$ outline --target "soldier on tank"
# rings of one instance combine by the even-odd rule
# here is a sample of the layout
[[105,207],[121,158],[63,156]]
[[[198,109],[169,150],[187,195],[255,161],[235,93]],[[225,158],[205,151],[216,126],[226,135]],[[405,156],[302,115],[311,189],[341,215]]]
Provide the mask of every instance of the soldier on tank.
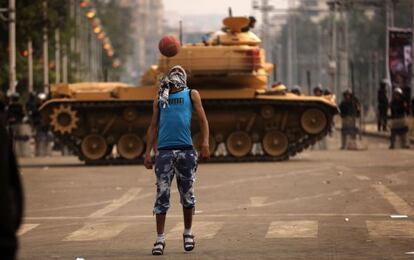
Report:
[[291,94],[292,93],[296,95],[301,96],[302,94],[302,90],[300,86],[299,85],[295,85],[291,90]]
[[332,95],[332,93],[330,89],[329,88],[325,88],[323,91],[323,95],[325,96]]
[[323,96],[323,89],[321,85],[320,84],[318,85],[317,86],[313,88],[313,92],[314,96]]
[[396,137],[400,137],[401,143],[403,148],[409,148],[407,141],[408,125],[406,120],[406,116],[409,112],[408,103],[405,101],[403,91],[399,88],[395,88],[393,91],[393,95],[392,100],[390,105],[391,111],[391,126],[390,145],[389,149],[394,149],[395,145]]
[[348,89],[343,92],[343,99],[339,105],[341,120],[342,118],[341,139],[341,149],[348,149],[347,141],[348,143],[348,135],[354,141],[356,140],[356,136],[358,132],[358,129],[356,124],[356,120],[360,115],[360,106],[359,101],[355,98],[350,89]]

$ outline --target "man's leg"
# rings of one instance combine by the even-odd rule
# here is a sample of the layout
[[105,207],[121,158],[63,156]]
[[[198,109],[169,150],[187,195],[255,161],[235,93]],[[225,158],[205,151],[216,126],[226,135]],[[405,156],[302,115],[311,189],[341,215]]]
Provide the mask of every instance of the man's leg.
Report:
[[157,235],[160,236],[164,234],[165,225],[166,217],[166,213],[161,213],[163,214],[156,214],[156,225]]
[[156,157],[155,166],[155,170],[157,182],[157,195],[153,211],[156,216],[156,226],[157,234],[156,241],[153,248],[152,253],[154,255],[162,255],[164,251],[165,245],[165,238],[164,231],[166,218],[166,214],[170,206],[170,189],[172,180],[174,176],[174,170],[172,166],[172,161],[173,159],[171,151],[159,151],[159,153]]
[[195,208],[185,208],[183,207],[184,224],[184,228],[185,228],[184,232],[185,234],[187,230],[187,234],[188,233],[191,234],[191,232],[188,232],[189,231],[191,231],[192,225],[192,223],[194,211]]
[[194,249],[195,244],[194,239],[191,228],[192,228],[192,223],[195,204],[195,201],[193,185],[195,180],[195,175],[197,167],[197,156],[196,152],[192,150],[182,151],[177,154],[176,172],[177,178],[177,185],[179,190],[180,196],[180,200],[183,207],[184,223],[184,230],[183,234],[184,242],[184,248],[186,251],[190,251]]
[[379,133],[382,129],[382,113],[380,109],[379,112],[377,122],[377,129]]
[[342,129],[341,134],[341,149],[346,149],[347,144],[346,143],[347,140],[346,135],[347,135],[344,129]]
[[395,130],[391,129],[390,141],[390,145],[389,149],[394,149],[395,147],[395,143],[396,135]]

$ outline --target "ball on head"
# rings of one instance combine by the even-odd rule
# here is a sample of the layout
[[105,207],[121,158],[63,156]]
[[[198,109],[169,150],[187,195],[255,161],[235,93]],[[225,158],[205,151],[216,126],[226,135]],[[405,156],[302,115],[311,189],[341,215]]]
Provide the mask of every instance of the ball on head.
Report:
[[180,43],[175,37],[171,35],[167,35],[167,36],[162,37],[159,42],[159,50],[161,54],[167,57],[172,57],[176,55],[179,51],[181,47]]

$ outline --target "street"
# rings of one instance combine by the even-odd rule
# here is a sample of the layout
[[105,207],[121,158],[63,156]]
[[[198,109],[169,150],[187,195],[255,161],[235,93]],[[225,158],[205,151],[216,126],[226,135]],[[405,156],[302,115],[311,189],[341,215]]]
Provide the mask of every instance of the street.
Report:
[[[172,206],[167,217],[166,231],[166,250],[161,259],[406,259],[414,259],[414,190],[410,187],[414,182],[414,171],[413,150],[387,150],[388,144],[384,139],[369,139],[369,151],[340,151],[337,138],[329,138],[327,151],[314,150],[303,153],[286,162],[210,164],[200,164],[196,186],[197,206],[193,230],[196,237],[196,247],[193,252],[184,253],[182,242],[182,216],[175,184],[172,194]],[[21,246],[18,259],[152,259],[151,250],[155,237],[155,222],[151,212],[155,193],[154,174],[140,165],[132,166],[104,166],[92,167],[84,166],[73,157],[54,157],[50,158],[29,158],[20,160],[26,196],[26,217],[20,233]]]

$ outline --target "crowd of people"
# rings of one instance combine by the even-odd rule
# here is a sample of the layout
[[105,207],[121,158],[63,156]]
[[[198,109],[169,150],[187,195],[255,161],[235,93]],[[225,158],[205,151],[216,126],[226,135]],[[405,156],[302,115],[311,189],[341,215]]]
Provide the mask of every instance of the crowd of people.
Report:
[[[408,135],[409,131],[409,127],[407,117],[411,112],[411,93],[409,88],[402,88],[395,86],[392,90],[391,97],[388,96],[388,89],[391,87],[388,80],[384,79],[380,83],[377,95],[377,127],[378,131],[386,131],[390,130],[390,149],[395,149],[397,138],[400,138],[400,148],[410,148]],[[351,89],[346,89],[342,94],[342,98],[339,104],[340,115],[342,123],[341,132],[341,144],[340,149],[356,149],[356,138],[361,135],[358,121],[361,117],[362,111],[362,105]],[[333,94],[329,89],[323,89],[321,85],[317,85],[312,91],[314,96],[324,96]],[[298,96],[302,95],[302,88],[297,85],[290,89],[290,92]]]
[[45,137],[49,136],[47,127],[42,124],[41,115],[39,109],[46,99],[46,95],[43,93],[30,93],[27,98],[27,102],[24,102],[18,93],[7,95],[0,91],[0,124],[6,128],[14,143],[14,148],[17,155],[28,156],[29,149],[27,149],[27,145],[31,139],[34,139],[36,148],[34,154],[38,156],[45,155],[45,151],[43,151],[36,146],[46,139]]

